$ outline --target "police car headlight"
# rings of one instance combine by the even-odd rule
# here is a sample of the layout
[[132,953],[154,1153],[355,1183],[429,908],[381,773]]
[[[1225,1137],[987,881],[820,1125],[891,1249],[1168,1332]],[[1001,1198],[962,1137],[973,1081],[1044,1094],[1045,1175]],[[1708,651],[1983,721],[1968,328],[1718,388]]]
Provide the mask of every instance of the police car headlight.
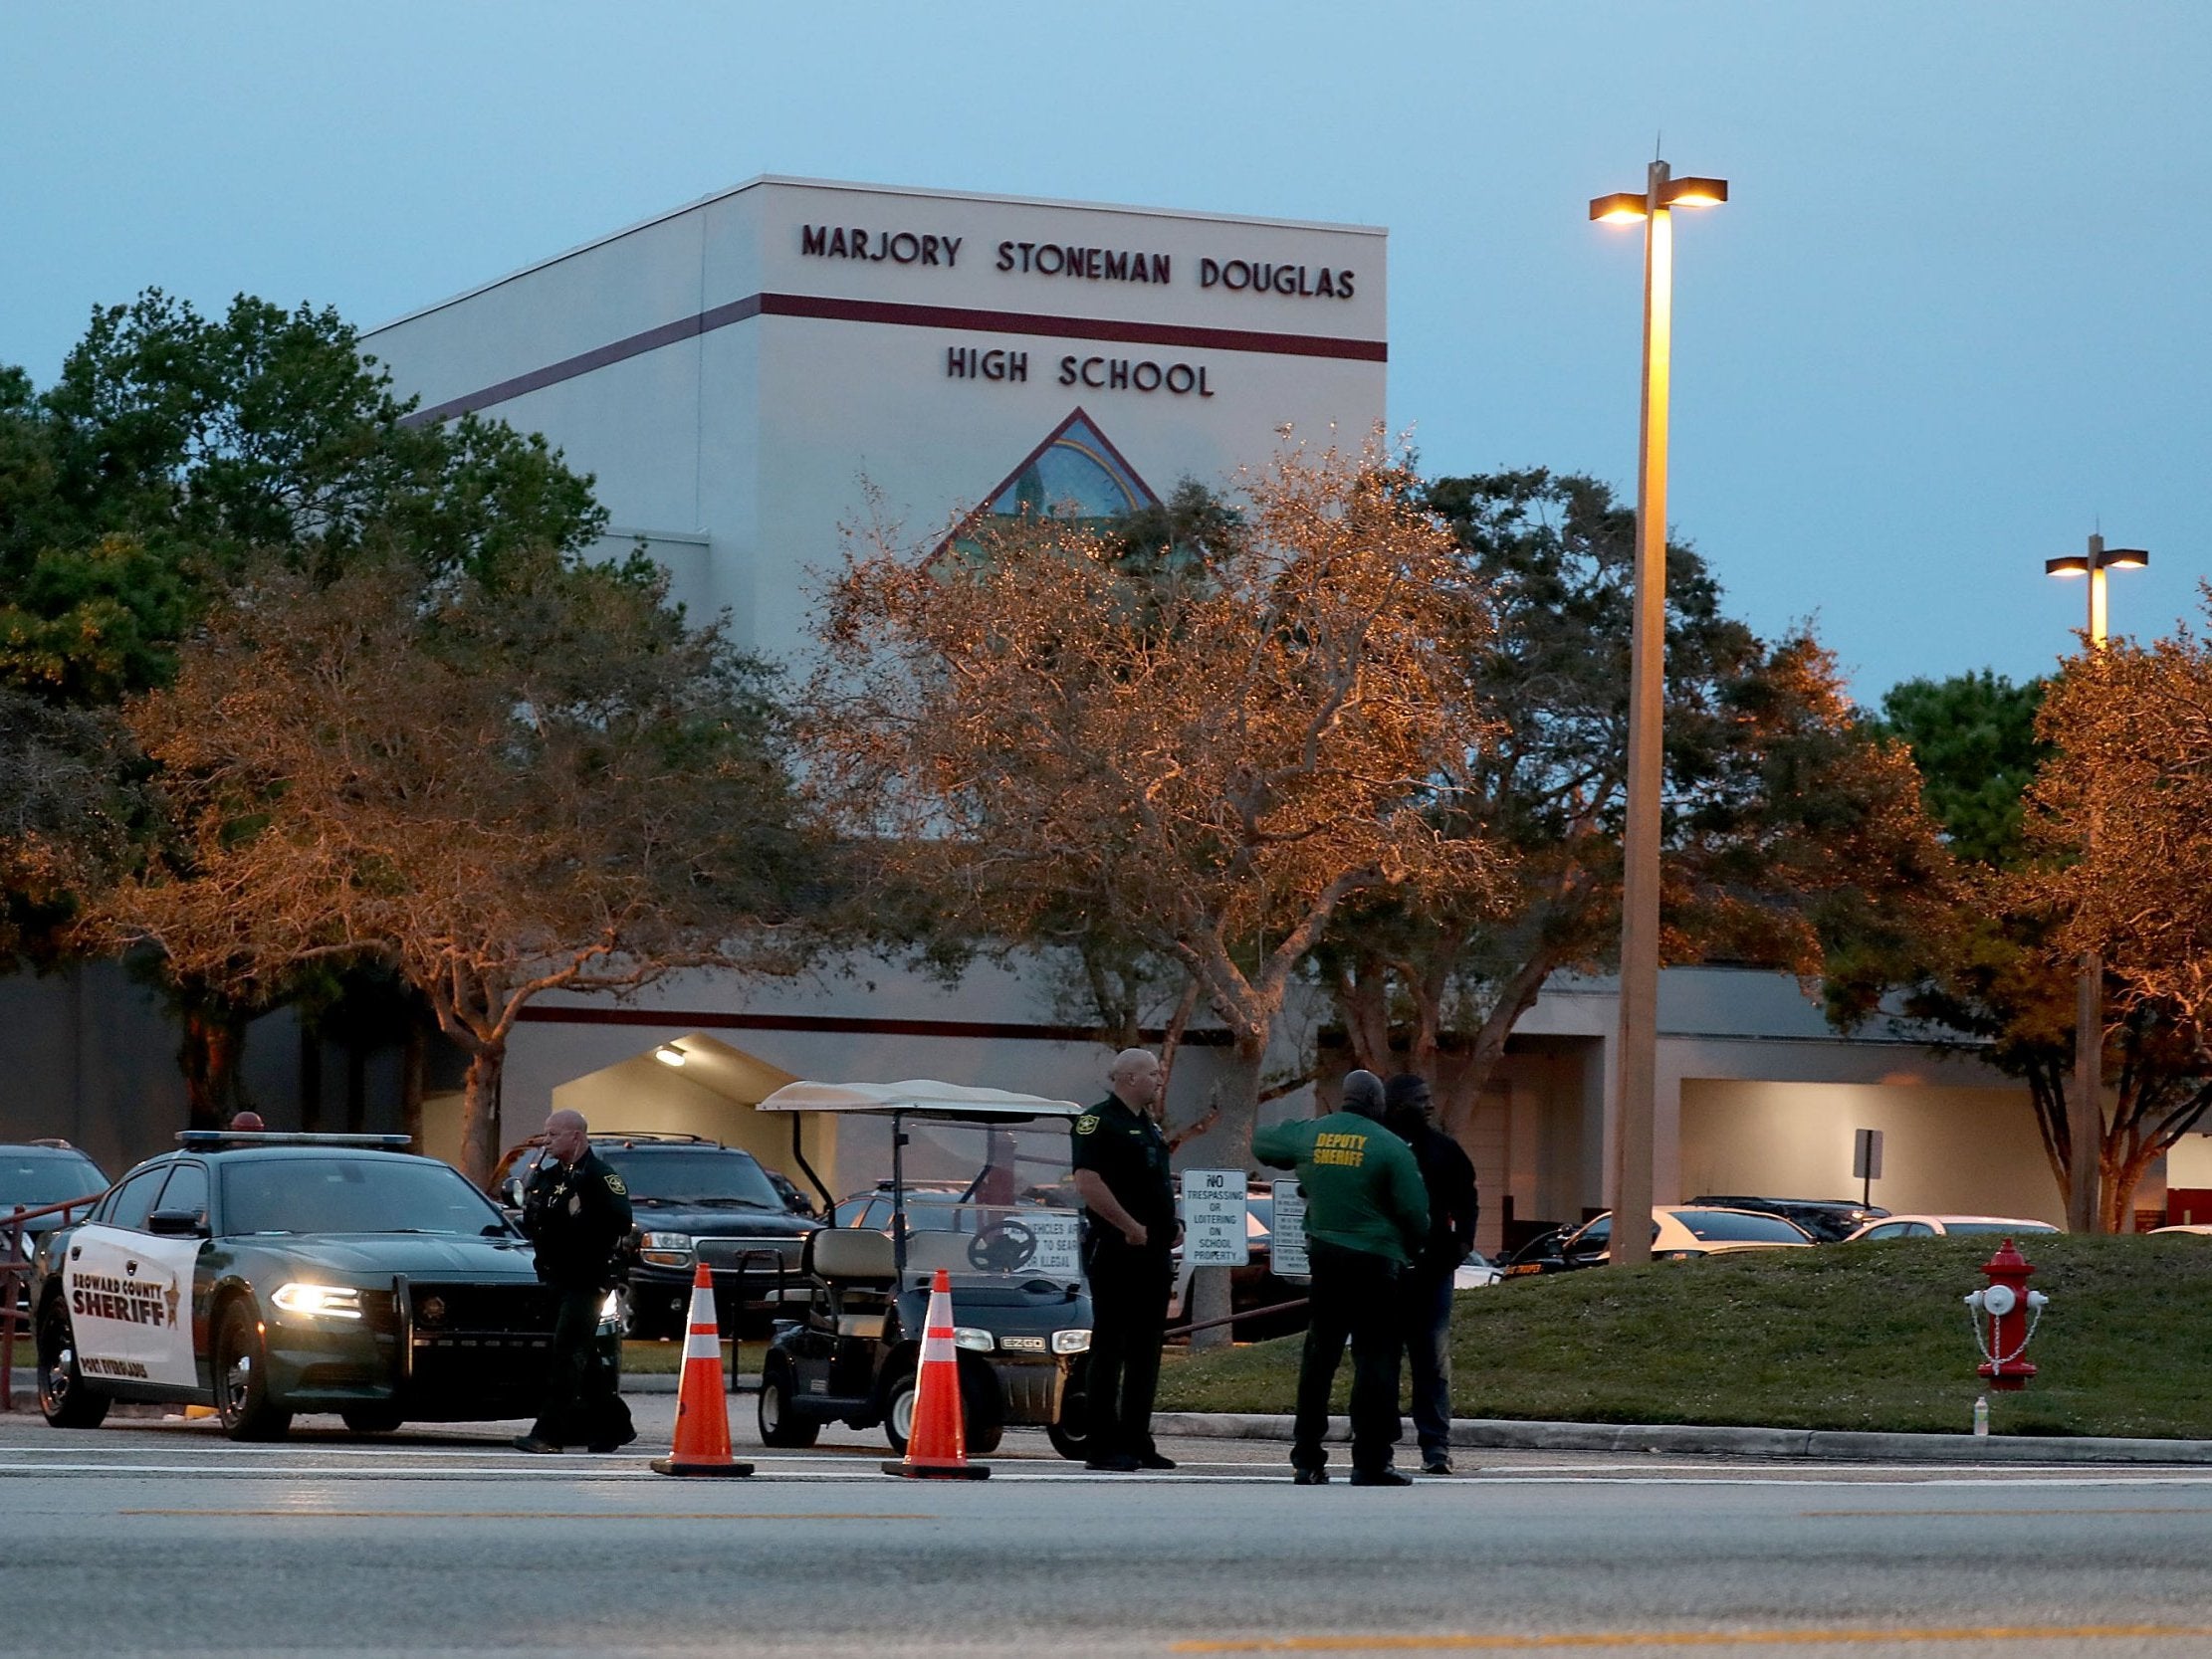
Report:
[[286,1313],[305,1318],[349,1321],[362,1319],[358,1291],[352,1288],[301,1282],[289,1282],[279,1287],[271,1296],[272,1305]]
[[1091,1332],[1086,1329],[1069,1329],[1053,1332],[1050,1341],[1051,1351],[1056,1354],[1069,1355],[1087,1351],[1091,1344]]
[[987,1352],[992,1351],[995,1346],[995,1340],[993,1333],[985,1329],[956,1327],[953,1334],[955,1348]]
[[643,1236],[640,1254],[641,1260],[652,1265],[679,1268],[693,1265],[694,1240],[692,1235],[673,1232],[647,1232]]

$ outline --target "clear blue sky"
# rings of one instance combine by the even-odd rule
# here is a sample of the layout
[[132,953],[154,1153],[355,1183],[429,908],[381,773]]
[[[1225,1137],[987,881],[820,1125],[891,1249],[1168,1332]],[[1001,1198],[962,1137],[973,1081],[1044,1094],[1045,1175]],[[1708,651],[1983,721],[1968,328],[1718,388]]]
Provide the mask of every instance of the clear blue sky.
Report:
[[1992,667],[2019,678],[2047,669],[2081,623],[2081,589],[2041,575],[2045,555],[2079,551],[2090,529],[2153,549],[2152,568],[2114,577],[2114,628],[2150,635],[2192,612],[2208,559],[2208,235],[2200,198],[2212,184],[2212,7],[2168,3],[1599,3],[939,5],[380,4],[359,7],[0,3],[0,355],[48,380],[92,308],[156,284],[212,308],[236,292],[330,304],[366,325],[761,171],[1386,225],[1391,230],[1391,411],[1435,473],[1540,464],[1595,473],[1634,494],[1639,241],[1586,222],[1589,196],[1639,185],[1658,133],[1676,169],[1729,177],[1733,203],[1680,225],[1672,524],[1714,563],[1739,614],[1770,633],[1811,616],[1868,700],[1900,678]]

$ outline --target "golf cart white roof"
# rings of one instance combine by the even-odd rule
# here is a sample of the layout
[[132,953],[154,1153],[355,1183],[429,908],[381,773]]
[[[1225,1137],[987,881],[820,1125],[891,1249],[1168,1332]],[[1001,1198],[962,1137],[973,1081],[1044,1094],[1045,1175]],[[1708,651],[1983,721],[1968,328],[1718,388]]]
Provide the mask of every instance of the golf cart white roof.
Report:
[[1088,1109],[1074,1102],[929,1080],[907,1080],[890,1083],[834,1083],[799,1081],[782,1086],[758,1104],[763,1112],[814,1112],[856,1114],[914,1113],[938,1117],[1014,1120],[1077,1117]]

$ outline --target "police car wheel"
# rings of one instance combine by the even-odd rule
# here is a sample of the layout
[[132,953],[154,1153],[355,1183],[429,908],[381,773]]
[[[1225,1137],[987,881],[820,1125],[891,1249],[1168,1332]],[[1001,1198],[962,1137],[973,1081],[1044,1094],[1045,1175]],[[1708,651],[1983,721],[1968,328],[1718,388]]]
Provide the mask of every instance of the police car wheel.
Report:
[[281,1439],[289,1429],[293,1413],[270,1404],[265,1352],[253,1307],[241,1299],[227,1305],[219,1325],[214,1351],[215,1404],[226,1434],[234,1440]]
[[794,1382],[789,1365],[772,1362],[766,1367],[757,1401],[757,1412],[760,1437],[765,1445],[777,1448],[805,1448],[816,1444],[821,1424],[793,1410]]
[[110,1410],[109,1398],[85,1388],[75,1351],[74,1337],[66,1309],[58,1299],[49,1303],[39,1320],[37,1341],[39,1404],[47,1422],[57,1428],[92,1428],[100,1425]]

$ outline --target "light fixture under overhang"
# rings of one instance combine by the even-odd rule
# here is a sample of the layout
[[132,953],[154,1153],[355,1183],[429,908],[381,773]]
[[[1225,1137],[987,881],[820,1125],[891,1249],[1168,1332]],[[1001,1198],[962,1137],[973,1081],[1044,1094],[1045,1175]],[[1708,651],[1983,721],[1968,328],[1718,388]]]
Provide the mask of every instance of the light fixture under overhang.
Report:
[[1590,204],[1590,217],[1593,221],[1608,223],[1626,223],[1640,221],[1647,217],[1648,207],[1646,195],[1636,192],[1618,192],[1593,199]]
[[682,1050],[673,1044],[664,1044],[653,1050],[653,1057],[665,1065],[680,1068],[686,1064],[688,1056]]
[[2075,576],[2086,575],[2090,569],[2089,559],[2084,555],[2067,555],[2045,559],[2047,575],[2060,576]]
[[1700,177],[1683,177],[1671,181],[1662,192],[1662,204],[1669,207],[1708,207],[1724,204],[1728,199],[1728,185],[1724,179]]
[[2147,566],[2149,556],[2147,550],[2135,548],[2106,548],[2099,560],[2101,568],[2141,568]]

